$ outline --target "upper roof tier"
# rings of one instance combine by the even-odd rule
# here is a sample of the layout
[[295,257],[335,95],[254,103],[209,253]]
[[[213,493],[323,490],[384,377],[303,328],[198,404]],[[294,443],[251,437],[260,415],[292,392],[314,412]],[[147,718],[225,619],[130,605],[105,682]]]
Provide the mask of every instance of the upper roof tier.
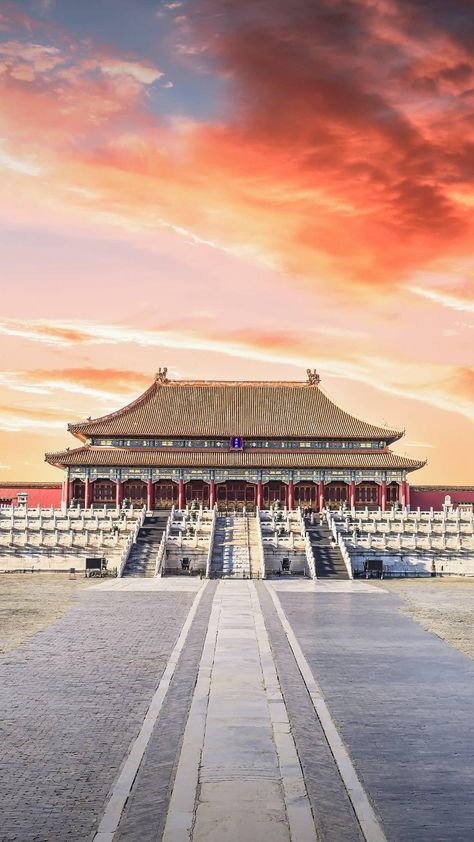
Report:
[[402,437],[402,432],[372,425],[345,412],[329,399],[319,387],[317,375],[310,375],[306,384],[300,382],[168,381],[161,371],[154,384],[137,399],[120,410],[99,418],[69,425],[69,430],[80,439],[98,435],[136,437],[144,436],[213,437],[315,438],[372,439],[390,442]]

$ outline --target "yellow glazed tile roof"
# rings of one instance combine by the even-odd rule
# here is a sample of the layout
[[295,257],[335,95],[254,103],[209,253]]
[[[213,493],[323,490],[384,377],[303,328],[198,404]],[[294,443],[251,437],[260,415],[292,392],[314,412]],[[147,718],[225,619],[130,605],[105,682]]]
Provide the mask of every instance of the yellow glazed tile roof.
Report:
[[170,436],[179,437],[232,436],[276,438],[342,438],[381,439],[389,442],[401,437],[402,432],[370,424],[344,411],[326,396],[318,385],[283,382],[257,382],[161,381],[157,379],[148,390],[135,401],[118,411],[97,419],[71,424],[69,430],[82,439],[92,435],[119,436]]
[[217,468],[221,467],[250,468],[316,468],[373,469],[395,469],[416,470],[425,463],[399,456],[389,451],[369,452],[279,452],[259,450],[239,451],[201,451],[148,448],[117,448],[84,446],[73,450],[46,454],[46,461],[51,464],[63,467],[70,466],[109,466],[185,467]]

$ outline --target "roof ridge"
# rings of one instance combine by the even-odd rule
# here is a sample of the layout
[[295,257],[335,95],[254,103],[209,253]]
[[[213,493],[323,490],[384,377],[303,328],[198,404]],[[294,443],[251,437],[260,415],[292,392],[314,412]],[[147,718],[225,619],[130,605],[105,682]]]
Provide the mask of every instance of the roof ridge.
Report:
[[275,381],[259,380],[255,381],[249,380],[237,380],[175,380],[157,381],[158,385],[168,386],[179,386],[183,385],[202,386],[225,386],[229,385],[248,386],[253,386],[257,385],[266,386],[291,386],[304,388],[312,385],[305,381],[291,381],[281,380]]

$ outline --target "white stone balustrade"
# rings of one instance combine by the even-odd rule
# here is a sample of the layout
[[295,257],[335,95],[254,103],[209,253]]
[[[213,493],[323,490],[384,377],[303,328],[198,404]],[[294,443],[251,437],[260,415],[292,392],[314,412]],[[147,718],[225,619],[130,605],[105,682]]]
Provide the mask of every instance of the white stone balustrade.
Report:
[[474,575],[474,518],[471,512],[458,510],[442,512],[427,511],[374,513],[358,512],[356,518],[350,518],[345,510],[328,513],[328,523],[339,543],[344,545],[359,570],[364,560],[379,553],[383,553],[383,563],[395,570],[414,571],[416,575],[430,575],[433,571],[462,575]]

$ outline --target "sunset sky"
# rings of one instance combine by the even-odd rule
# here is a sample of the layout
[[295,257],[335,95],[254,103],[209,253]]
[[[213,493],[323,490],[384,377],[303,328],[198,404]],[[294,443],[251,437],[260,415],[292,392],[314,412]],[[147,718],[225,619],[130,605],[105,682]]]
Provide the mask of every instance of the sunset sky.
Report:
[[474,484],[474,4],[467,0],[26,0],[0,3],[0,238],[1,272],[0,349],[0,480],[61,480],[61,472],[43,463],[44,452],[78,444],[66,431],[67,422],[116,410],[143,391],[163,364],[171,377],[199,379],[304,380],[306,368],[317,368],[327,395],[356,416],[407,431],[394,450],[429,463],[410,478],[414,484]]

